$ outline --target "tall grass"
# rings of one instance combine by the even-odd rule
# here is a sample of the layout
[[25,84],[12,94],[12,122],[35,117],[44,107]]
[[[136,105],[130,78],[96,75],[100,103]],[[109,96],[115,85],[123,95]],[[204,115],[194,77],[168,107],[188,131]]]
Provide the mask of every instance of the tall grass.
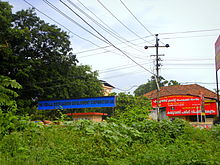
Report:
[[211,130],[208,130],[193,128],[183,121],[179,120],[172,122],[164,120],[160,122],[150,121],[145,121],[132,123],[128,126],[122,123],[107,122],[95,123],[88,121],[80,121],[76,122],[71,125],[45,127],[43,126],[33,127],[27,130],[18,132],[13,132],[12,134],[4,136],[0,143],[0,164],[63,164],[61,165],[70,164],[136,164],[214,164],[212,165],[220,164],[220,146],[219,142],[220,134],[220,127],[217,127]]

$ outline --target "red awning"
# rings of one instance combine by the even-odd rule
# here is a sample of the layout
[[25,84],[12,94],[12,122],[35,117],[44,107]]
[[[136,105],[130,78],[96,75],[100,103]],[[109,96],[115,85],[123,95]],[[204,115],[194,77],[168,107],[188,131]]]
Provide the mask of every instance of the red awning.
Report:
[[89,116],[87,115],[94,116],[105,116],[109,114],[105,113],[101,113],[93,112],[88,112],[86,113],[67,113],[68,116]]

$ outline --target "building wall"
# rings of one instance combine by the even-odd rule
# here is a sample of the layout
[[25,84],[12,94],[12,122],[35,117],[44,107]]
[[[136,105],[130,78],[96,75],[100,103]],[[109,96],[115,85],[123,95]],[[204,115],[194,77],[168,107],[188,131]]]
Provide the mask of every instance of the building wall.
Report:
[[74,115],[73,120],[81,120],[79,119],[87,120],[91,120],[97,122],[101,122],[102,120],[102,116],[92,115],[78,115],[80,116],[75,116]]
[[[169,96],[164,96],[160,98],[160,104],[159,102],[160,107],[160,111],[159,118],[162,119],[166,119],[167,115],[170,119],[180,118],[186,120],[190,122],[203,122],[205,121],[211,123],[213,122],[214,118],[217,114],[217,109],[215,100],[206,99],[206,100],[200,99],[202,98],[198,96],[180,95],[167,95]],[[152,105],[155,109],[157,104],[157,99],[152,99]],[[201,113],[204,110],[206,116],[203,116],[203,118],[201,118]],[[202,109],[202,104],[204,109]]]
[[112,91],[113,88],[108,86],[103,85],[104,95],[105,96],[109,96],[109,95]]

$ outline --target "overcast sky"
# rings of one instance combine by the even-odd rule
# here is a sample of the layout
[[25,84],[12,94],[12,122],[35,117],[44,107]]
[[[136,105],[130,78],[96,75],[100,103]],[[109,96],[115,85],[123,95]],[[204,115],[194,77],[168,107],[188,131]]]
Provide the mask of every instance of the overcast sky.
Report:
[[[41,13],[37,11],[37,15],[42,19],[49,23],[56,25],[69,33],[72,44],[73,52],[76,54],[80,64],[89,65],[95,70],[99,70],[99,79],[104,80],[116,87],[115,92],[121,92],[124,90],[127,92],[132,92],[140,85],[147,82],[155,71],[155,55],[155,48],[144,49],[144,46],[150,46],[155,45],[155,34],[159,34],[160,42],[160,46],[164,46],[164,44],[169,44],[170,48],[159,48],[159,54],[164,55],[160,57],[162,66],[159,73],[167,80],[175,80],[183,84],[191,84],[196,83],[207,88],[212,90],[216,88],[215,81],[215,65],[214,56],[215,58],[214,44],[220,33],[219,7],[220,5],[220,0],[63,0],[63,4],[58,0],[49,0],[50,6],[44,0],[25,0],[37,9],[56,21],[56,23]],[[32,7],[23,0],[9,0],[9,3],[14,6],[13,12]],[[75,12],[85,20],[83,21],[73,13]],[[61,15],[58,10],[67,15],[65,16]],[[51,7],[56,6],[56,11]]]

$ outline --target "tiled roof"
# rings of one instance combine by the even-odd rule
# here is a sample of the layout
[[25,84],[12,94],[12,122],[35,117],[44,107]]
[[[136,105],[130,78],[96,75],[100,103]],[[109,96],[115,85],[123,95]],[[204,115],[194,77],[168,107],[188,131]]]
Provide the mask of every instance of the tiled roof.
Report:
[[100,80],[103,85],[108,87],[115,88],[115,87],[105,81],[101,80]]
[[[197,84],[193,84],[189,85],[183,85],[165,86],[160,88],[160,97],[172,95],[187,95],[200,96],[202,92],[204,95],[204,97],[209,98],[216,99],[217,97],[215,93],[208,89]],[[145,94],[144,95],[151,99],[156,98],[157,96],[157,90],[154,90]]]

